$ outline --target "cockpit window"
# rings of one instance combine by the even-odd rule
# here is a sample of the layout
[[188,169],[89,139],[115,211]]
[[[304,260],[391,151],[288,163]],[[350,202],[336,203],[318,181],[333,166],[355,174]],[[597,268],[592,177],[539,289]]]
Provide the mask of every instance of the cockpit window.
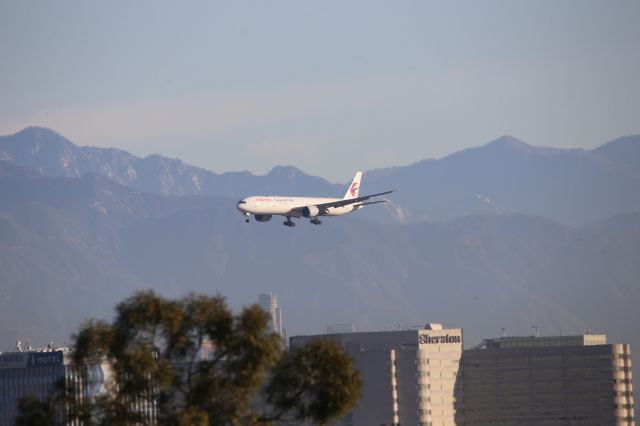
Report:
[[238,202],[238,205],[242,204],[246,204],[246,201],[244,200],[242,200]]

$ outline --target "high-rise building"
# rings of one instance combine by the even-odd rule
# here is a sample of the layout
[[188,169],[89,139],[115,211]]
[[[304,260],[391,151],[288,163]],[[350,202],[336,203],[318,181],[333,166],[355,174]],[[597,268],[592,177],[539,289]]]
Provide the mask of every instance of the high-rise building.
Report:
[[[67,385],[73,384],[78,390],[75,397],[79,400],[108,392],[107,379],[112,376],[110,364],[106,363],[96,364],[89,366],[86,376],[79,375],[71,362],[69,349],[43,349],[0,353],[0,426],[13,426],[17,415],[17,404],[20,398],[27,396],[34,396],[42,400],[46,399],[57,383],[63,378]],[[138,412],[145,416],[146,420],[151,423],[156,422],[156,402],[145,399],[131,402]],[[65,424],[65,410],[61,407],[57,414],[59,418],[55,419],[55,424]]]
[[13,425],[17,411],[17,401],[24,396],[32,395],[41,399],[46,398],[56,382],[68,374],[67,368],[68,360],[67,353],[60,350],[41,352],[6,352],[0,354],[0,426],[6,426]]
[[462,385],[459,370],[463,339],[461,328],[445,329],[439,324],[428,324],[424,329],[376,332],[359,332],[291,337],[290,342],[292,347],[301,346],[315,339],[327,338],[339,343],[352,358],[363,382],[361,399],[356,407],[337,424],[355,426],[424,425],[453,426],[461,419],[462,399]]
[[270,315],[271,319],[271,330],[279,336],[285,340],[285,336],[284,329],[282,323],[282,319],[281,310],[278,304],[277,294],[273,293],[265,293],[259,295],[259,303],[260,307],[264,310]]
[[575,336],[540,337],[505,337],[486,340],[480,348],[465,350],[462,357],[461,369],[464,380],[464,391],[465,425],[581,425],[634,425],[634,412],[630,348],[628,344],[606,344],[606,336],[586,334]]

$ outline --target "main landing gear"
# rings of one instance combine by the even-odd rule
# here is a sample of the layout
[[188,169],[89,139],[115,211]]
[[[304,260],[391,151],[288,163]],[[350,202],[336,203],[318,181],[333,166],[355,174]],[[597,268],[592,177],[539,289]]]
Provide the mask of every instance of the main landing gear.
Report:
[[[294,227],[297,225],[291,219],[291,217],[287,216],[286,218],[287,220],[283,222],[284,225],[288,227]],[[322,223],[322,221],[316,217],[310,220],[310,224],[311,223],[315,225],[321,225]]]

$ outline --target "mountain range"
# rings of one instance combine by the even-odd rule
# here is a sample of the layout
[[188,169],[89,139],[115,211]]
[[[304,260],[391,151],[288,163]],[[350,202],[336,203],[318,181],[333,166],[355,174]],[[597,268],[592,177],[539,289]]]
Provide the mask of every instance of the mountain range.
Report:
[[399,188],[385,214],[360,212],[316,226],[304,224],[290,230],[277,222],[245,224],[235,209],[236,198],[246,194],[277,190],[278,185],[294,194],[340,195],[345,189],[291,167],[278,167],[263,177],[246,172],[217,174],[157,156],[141,159],[122,151],[76,146],[51,130],[32,128],[0,140],[0,349],[9,349],[18,338],[36,343],[64,342],[85,317],[110,318],[114,304],[137,289],[152,288],[170,297],[192,291],[224,294],[234,308],[255,302],[260,292],[277,292],[289,334],[322,332],[329,323],[354,323],[359,330],[378,330],[411,327],[434,321],[464,327],[467,346],[499,334],[502,327],[510,334],[531,334],[531,326],[539,326],[542,334],[606,332],[612,341],[640,342],[640,309],[640,226],[638,173],[640,138],[625,137],[593,150],[561,150],[532,147],[509,137],[438,160],[427,160],[407,166],[366,172],[364,184],[372,190]]
[[179,160],[153,155],[141,158],[124,151],[110,148],[80,147],[48,128],[31,127],[12,135],[0,137],[0,158],[23,166],[49,177],[79,177],[89,173],[104,176],[114,181],[148,193],[172,196],[199,195],[216,195],[236,198],[248,192],[265,193],[272,191],[302,191],[323,192],[337,190],[333,185],[321,178],[310,176],[293,167],[275,167],[267,176],[256,176],[247,171],[218,174],[198,167],[188,165]]
[[[461,151],[438,160],[425,160],[409,165],[365,172],[362,192],[375,192],[388,189],[400,189],[393,197],[393,202],[380,209],[368,209],[362,216],[383,223],[397,222],[444,221],[475,214],[521,213],[541,216],[569,225],[580,225],[604,219],[616,214],[640,210],[640,134],[617,139],[592,150],[575,149],[569,150],[535,147],[509,136],[505,136],[482,146]],[[79,177],[89,173],[100,175],[122,184],[147,193],[173,196],[208,195],[238,198],[253,194],[339,196],[344,193],[344,185],[332,184],[321,178],[308,175],[294,167],[276,166],[265,176],[257,176],[245,171],[219,174],[157,155],[140,158],[120,150],[78,146],[52,130],[32,127],[12,135],[0,137],[0,158],[23,166],[49,177]]]

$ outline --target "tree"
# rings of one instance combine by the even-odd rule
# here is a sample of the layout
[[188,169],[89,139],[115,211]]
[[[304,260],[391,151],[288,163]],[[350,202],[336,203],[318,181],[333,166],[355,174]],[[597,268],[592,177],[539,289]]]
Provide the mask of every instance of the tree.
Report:
[[16,426],[54,426],[56,416],[49,401],[42,401],[35,397],[31,396],[28,396],[20,399],[17,407],[19,412],[23,413],[16,421]]
[[346,414],[345,401],[349,401],[349,408],[356,403],[360,395],[360,380],[359,375],[352,367],[351,359],[345,355],[341,348],[329,341],[323,340],[316,340],[301,348],[294,348],[278,363],[266,388],[266,397],[268,402],[272,404],[276,411],[274,418],[279,418],[288,414],[292,420],[310,418],[324,424],[336,418],[337,413]]
[[[348,356],[334,342],[316,341],[302,348],[284,350],[279,337],[268,331],[269,316],[256,305],[246,307],[237,315],[232,314],[222,296],[191,295],[179,300],[168,300],[150,291],[137,293],[116,306],[116,319],[111,322],[88,320],[74,337],[73,366],[83,381],[68,381],[55,396],[32,406],[45,411],[47,404],[65,404],[68,420],[77,420],[87,425],[138,424],[198,425],[265,425],[277,420],[306,421],[324,424],[343,416],[356,404],[360,394],[361,381]],[[83,397],[80,387],[89,379],[91,366],[108,363],[113,375],[105,384],[108,391],[89,398]],[[149,402],[157,405],[157,418],[152,418],[144,408]],[[24,404],[19,419],[25,419],[34,413]]]

